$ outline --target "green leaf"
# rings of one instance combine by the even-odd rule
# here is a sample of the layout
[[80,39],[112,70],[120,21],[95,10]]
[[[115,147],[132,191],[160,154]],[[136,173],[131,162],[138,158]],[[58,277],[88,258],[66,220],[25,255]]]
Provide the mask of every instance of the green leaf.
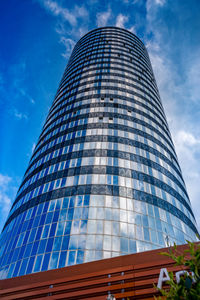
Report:
[[[196,281],[194,283],[192,276],[186,276],[188,275],[181,276],[179,284],[174,280],[174,276],[173,272],[168,272],[169,274],[170,280],[166,282],[168,284],[168,288],[163,289],[159,290],[162,296],[167,300],[200,300],[200,246],[193,242],[187,241],[189,247],[182,253],[180,253],[177,248],[176,244],[172,247],[168,247],[168,252],[163,252],[159,253],[170,258],[174,261],[174,266],[181,266],[185,267],[194,273],[194,277]],[[157,298],[160,299],[162,298]]]
[[186,289],[190,289],[192,285],[192,279],[189,277],[188,276],[185,280],[185,285]]

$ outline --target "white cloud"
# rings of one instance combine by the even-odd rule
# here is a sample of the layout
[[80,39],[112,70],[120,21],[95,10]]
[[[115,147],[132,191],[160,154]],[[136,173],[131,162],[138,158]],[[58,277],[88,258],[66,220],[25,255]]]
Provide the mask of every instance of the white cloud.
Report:
[[25,114],[21,112],[20,112],[16,109],[13,110],[13,115],[14,115],[16,119],[20,120],[24,119],[27,120],[28,118],[27,114]]
[[116,22],[116,26],[122,28],[126,27],[125,26],[125,24],[128,20],[129,19],[128,16],[122,15],[124,14],[119,14],[117,17]]
[[136,30],[135,26],[131,26],[131,27],[127,29],[129,31],[135,34],[136,34]]
[[18,180],[15,180],[9,176],[0,173],[0,216],[1,214],[0,223],[0,232],[5,222],[13,201],[13,199],[16,194],[17,190],[16,186],[15,186]]
[[44,3],[45,8],[50,11],[53,15],[57,16],[61,16],[64,20],[68,21],[72,26],[75,26],[76,24],[76,18],[74,14],[70,13],[68,9],[62,7],[55,1],[49,0],[45,0]]
[[162,6],[165,4],[166,0],[155,0],[155,4]]
[[[176,144],[182,147],[186,147],[184,146],[187,145],[187,147],[192,147],[193,151],[194,150],[193,146],[200,146],[200,139],[197,139],[192,133],[183,131],[184,130],[181,130],[177,132],[176,137]],[[190,150],[191,152],[191,149]]]
[[[43,7],[54,16],[56,17],[56,23],[55,30],[58,34],[60,38],[60,43],[64,45],[65,49],[64,53],[61,53],[62,57],[69,58],[70,55],[75,44],[75,40],[79,39],[79,38],[89,31],[85,24],[88,24],[88,11],[83,4],[80,6],[76,5],[71,9],[62,6],[59,1],[51,0],[38,0]],[[67,21],[71,26],[71,27],[65,25]]]
[[72,51],[75,45],[75,41],[73,41],[73,40],[69,38],[65,38],[63,35],[60,40],[61,42],[65,47],[65,53],[61,54],[66,58],[68,58]]
[[86,10],[84,6],[81,6],[75,5],[73,12],[74,12],[76,17],[81,18],[87,18],[88,16],[88,11]]
[[97,18],[96,23],[98,27],[103,27],[107,25],[109,18],[110,20],[111,15],[111,11],[109,8],[108,10],[104,12],[98,13],[96,18],[96,20]]
[[147,0],[146,5],[147,12],[152,9],[156,9],[160,7],[164,6],[164,5],[166,2],[166,0]]
[[191,58],[187,63],[187,78],[186,80],[187,88],[189,95],[189,99],[195,102],[196,102],[196,104],[200,103],[200,87],[199,83],[200,75],[200,65],[199,50],[200,50],[199,48],[196,52],[198,53],[193,53],[192,57]]
[[9,189],[10,184],[12,180],[12,178],[6,175],[0,174],[0,208],[4,213],[8,213],[9,210],[11,205],[11,200],[7,194],[7,193]]
[[176,132],[175,133],[174,138],[177,154],[182,168],[188,191],[188,193],[192,202],[192,206],[194,213],[196,216],[197,223],[200,228],[199,200],[199,189],[200,167],[199,163],[200,155],[200,137],[196,137],[190,132],[181,130]]
[[76,30],[73,35],[79,39],[80,38],[88,32],[88,27],[83,25],[81,26],[77,29]]
[[57,1],[50,0],[46,0],[43,2],[43,6],[50,12],[55,16],[60,17],[65,21],[69,23],[72,26],[76,26],[77,24],[77,19],[80,18],[86,18],[88,17],[88,13],[84,6],[79,6],[75,5],[74,9],[70,11],[70,10],[61,6]]
[[3,187],[4,189],[11,180],[11,176],[10,178],[9,176],[0,174],[0,187],[2,188]]

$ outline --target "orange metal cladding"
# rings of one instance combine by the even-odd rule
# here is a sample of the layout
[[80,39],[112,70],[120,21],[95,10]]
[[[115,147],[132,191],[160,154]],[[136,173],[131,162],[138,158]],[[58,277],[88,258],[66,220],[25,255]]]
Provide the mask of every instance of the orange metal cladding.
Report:
[[[181,269],[174,266],[173,261],[159,254],[162,251],[167,251],[167,249],[159,249],[157,250],[134,254],[87,263],[33,274],[0,281],[0,299],[14,299],[68,299],[72,300],[79,299],[86,299],[105,300],[110,292],[117,299],[154,299],[153,296],[158,294],[153,285],[157,285],[160,269],[165,267],[170,271],[177,271]],[[178,246],[180,253],[186,246]]]

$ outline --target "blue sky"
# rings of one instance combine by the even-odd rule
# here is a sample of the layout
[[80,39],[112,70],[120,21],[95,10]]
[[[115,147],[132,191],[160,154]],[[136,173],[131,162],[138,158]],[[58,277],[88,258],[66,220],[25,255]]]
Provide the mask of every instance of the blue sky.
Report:
[[200,181],[200,57],[200,0],[119,0],[108,1],[100,0],[71,1],[63,0],[6,0],[0,2],[0,128],[0,229],[2,228],[17,190],[28,164],[33,149],[38,138],[57,89],[73,46],[83,34],[94,28],[109,25],[123,27],[138,35],[143,41],[148,49],[159,89],[187,187],[197,221],[200,228],[200,211],[199,207]]

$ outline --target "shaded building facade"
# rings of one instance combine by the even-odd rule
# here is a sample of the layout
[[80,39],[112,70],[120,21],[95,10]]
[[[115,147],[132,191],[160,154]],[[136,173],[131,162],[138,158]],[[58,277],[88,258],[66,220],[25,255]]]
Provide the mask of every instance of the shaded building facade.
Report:
[[112,27],[94,29],[79,40],[72,53],[35,149],[0,238],[0,270],[1,278],[9,278],[101,259],[165,247],[171,243],[183,244],[187,240],[196,240],[196,224],[175,151],[154,77],[148,54],[142,42],[133,34],[124,29]]

